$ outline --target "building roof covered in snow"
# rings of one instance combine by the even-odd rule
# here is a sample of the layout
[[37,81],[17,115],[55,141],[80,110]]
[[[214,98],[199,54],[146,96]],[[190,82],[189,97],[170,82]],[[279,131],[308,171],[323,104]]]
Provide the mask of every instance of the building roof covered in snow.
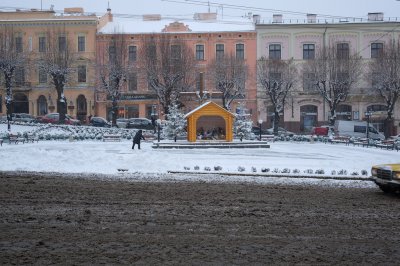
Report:
[[111,21],[106,24],[105,26],[100,28],[98,32],[101,34],[106,34],[123,33],[127,34],[144,33],[160,33],[164,32],[177,33],[185,33],[189,32],[194,33],[199,32],[240,32],[255,31],[255,26],[252,20],[245,18],[238,20],[219,20],[216,13],[196,13],[193,18],[183,18],[165,17],[158,14],[140,15],[119,15],[113,14]]

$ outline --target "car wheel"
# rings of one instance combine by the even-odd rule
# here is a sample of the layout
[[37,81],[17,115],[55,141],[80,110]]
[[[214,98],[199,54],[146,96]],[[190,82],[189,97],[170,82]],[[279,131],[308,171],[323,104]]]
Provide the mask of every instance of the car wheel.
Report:
[[392,188],[384,185],[379,185],[379,188],[385,193],[389,193],[393,192]]

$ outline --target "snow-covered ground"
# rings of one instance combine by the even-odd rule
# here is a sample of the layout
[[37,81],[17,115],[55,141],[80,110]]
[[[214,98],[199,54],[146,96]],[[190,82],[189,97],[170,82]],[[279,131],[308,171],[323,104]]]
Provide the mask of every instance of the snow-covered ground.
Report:
[[[365,177],[369,176],[371,165],[386,163],[395,163],[400,161],[400,153],[395,151],[344,145],[340,144],[331,144],[303,142],[274,142],[269,149],[246,149],[242,148],[234,149],[153,149],[151,141],[142,143],[142,150],[131,150],[132,141],[126,140],[119,142],[104,142],[97,140],[70,141],[66,140],[42,140],[37,143],[13,144],[4,143],[0,150],[0,171],[26,171],[49,172],[72,173],[129,175],[135,173],[156,173],[161,175],[170,171],[179,171],[202,172],[210,169],[210,174],[214,174],[213,179],[225,179],[219,173],[250,174],[257,174],[261,176],[234,177],[239,180],[248,179],[256,182],[258,178],[265,179],[265,169],[269,168],[269,173],[286,171],[285,176],[289,170],[291,175],[307,176],[311,173],[324,172],[324,176],[338,175],[340,171],[342,176],[361,176],[363,172]],[[32,127],[13,125],[12,132],[32,131]],[[0,133],[6,131],[6,124],[0,124]],[[213,169],[217,166],[221,167],[220,172]],[[211,175],[205,175],[204,178],[208,179]],[[118,171],[121,169],[127,170],[124,172]],[[243,171],[238,171],[239,166]]]

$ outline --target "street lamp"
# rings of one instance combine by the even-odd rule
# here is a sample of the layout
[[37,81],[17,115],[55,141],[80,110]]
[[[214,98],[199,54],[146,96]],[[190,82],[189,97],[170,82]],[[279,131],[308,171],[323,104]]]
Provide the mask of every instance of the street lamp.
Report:
[[258,120],[259,126],[259,141],[261,141],[261,133],[263,120],[261,119]]
[[367,127],[366,131],[367,135],[367,139],[369,139],[369,127],[371,112],[367,112],[369,111],[365,112],[365,115],[367,119]]

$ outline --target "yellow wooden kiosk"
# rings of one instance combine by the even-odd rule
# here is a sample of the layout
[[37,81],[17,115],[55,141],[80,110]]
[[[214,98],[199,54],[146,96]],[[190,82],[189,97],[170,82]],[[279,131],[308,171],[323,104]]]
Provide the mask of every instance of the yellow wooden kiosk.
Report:
[[235,115],[212,101],[208,101],[185,115],[185,117],[187,120],[187,140],[190,142],[213,140],[220,140],[229,142],[233,142],[233,126]]

